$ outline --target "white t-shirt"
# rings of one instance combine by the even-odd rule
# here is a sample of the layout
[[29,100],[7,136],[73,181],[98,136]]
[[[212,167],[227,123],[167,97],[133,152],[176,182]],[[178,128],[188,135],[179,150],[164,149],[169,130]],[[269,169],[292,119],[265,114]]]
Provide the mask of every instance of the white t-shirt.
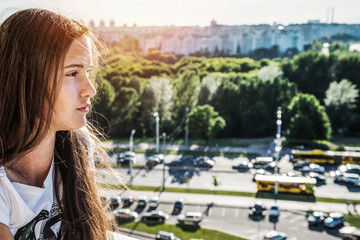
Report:
[[60,212],[60,208],[56,200],[53,184],[54,176],[54,162],[53,160],[48,174],[43,184],[43,188],[36,187],[19,183],[10,182],[6,174],[4,167],[0,167],[0,222],[8,226],[15,239],[33,239],[50,240],[57,239],[60,229],[61,223]]

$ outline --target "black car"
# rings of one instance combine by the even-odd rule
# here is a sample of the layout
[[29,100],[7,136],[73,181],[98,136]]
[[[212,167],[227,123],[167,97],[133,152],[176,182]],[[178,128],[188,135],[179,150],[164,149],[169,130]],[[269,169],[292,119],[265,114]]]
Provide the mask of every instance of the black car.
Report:
[[214,166],[215,162],[216,161],[214,161],[208,157],[206,156],[201,156],[196,158],[195,157],[193,164],[195,165],[193,166],[204,168],[212,168]]
[[124,198],[123,201],[123,207],[127,208],[131,206],[133,204],[134,200],[132,196],[128,196]]
[[253,167],[253,164],[251,162],[244,160],[246,161],[241,162],[237,164],[232,165],[232,169],[242,170],[246,171]]
[[164,222],[169,218],[169,215],[161,211],[154,210],[152,211],[143,213],[141,220],[144,221],[154,221],[163,223]]
[[184,199],[180,198],[182,199],[180,199],[175,202],[173,212],[181,212],[184,204]]
[[261,201],[257,201],[254,205],[249,207],[249,210],[250,208],[252,214],[255,215],[262,215],[263,211],[267,209],[266,208],[262,203]]

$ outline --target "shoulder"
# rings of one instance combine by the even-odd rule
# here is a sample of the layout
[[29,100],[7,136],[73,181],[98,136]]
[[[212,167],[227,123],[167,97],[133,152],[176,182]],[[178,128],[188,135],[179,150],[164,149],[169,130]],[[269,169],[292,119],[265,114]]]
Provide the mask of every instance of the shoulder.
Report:
[[11,207],[11,202],[10,197],[14,191],[14,188],[11,183],[8,179],[6,175],[4,167],[0,167],[0,223],[2,223],[8,225],[9,223],[9,219]]

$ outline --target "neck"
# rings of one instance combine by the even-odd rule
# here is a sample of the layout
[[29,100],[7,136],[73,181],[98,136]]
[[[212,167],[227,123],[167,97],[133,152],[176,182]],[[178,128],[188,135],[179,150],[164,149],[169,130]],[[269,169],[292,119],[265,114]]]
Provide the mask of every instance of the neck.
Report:
[[39,187],[42,187],[45,180],[48,174],[51,164],[54,152],[55,138],[55,133],[51,133],[46,135],[39,145],[35,147],[28,153],[19,159],[15,159],[13,164],[13,168],[9,167],[6,169],[12,173],[7,175],[11,181],[18,182],[28,184]]

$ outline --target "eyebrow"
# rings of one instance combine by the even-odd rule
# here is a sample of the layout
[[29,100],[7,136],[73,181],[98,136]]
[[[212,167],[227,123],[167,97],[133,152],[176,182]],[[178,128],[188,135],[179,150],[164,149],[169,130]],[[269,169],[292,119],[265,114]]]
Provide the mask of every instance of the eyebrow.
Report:
[[69,68],[77,67],[80,68],[84,68],[84,65],[80,64],[71,64],[69,65],[63,68],[66,68],[64,69]]

